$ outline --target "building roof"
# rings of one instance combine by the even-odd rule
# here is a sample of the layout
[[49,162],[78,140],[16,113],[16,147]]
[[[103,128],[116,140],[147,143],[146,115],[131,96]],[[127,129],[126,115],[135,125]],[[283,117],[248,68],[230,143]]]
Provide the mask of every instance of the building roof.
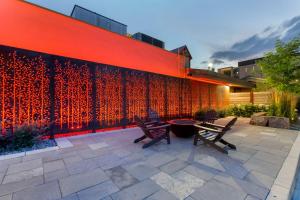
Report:
[[189,57],[191,60],[192,58],[190,51],[189,51],[187,46],[185,45],[180,47],[179,47],[175,49],[171,50],[171,52],[173,52],[177,54],[183,55]]
[[255,63],[263,58],[261,57],[258,58],[250,59],[249,60],[239,61],[238,64],[239,67],[242,66],[250,65],[257,64]]
[[189,73],[188,74],[189,77],[193,77],[201,79],[207,79],[219,81],[219,82],[229,86],[232,86],[246,88],[254,88],[255,86],[255,85],[246,81],[230,77],[222,74],[207,70],[201,69],[190,69]]

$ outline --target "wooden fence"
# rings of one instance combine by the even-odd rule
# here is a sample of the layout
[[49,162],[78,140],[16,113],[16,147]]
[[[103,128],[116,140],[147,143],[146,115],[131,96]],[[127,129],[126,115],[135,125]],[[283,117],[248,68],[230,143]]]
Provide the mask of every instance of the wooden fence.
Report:
[[239,93],[230,93],[230,105],[241,104],[241,105],[246,104],[250,104],[252,103],[257,105],[261,104],[265,105],[269,105],[271,102],[272,93],[270,92],[241,92]]

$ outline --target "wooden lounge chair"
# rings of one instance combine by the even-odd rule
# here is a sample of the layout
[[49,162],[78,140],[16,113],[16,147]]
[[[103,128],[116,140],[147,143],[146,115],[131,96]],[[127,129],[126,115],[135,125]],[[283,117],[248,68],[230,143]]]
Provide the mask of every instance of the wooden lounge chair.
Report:
[[223,139],[222,138],[230,128],[234,125],[237,120],[237,118],[235,117],[229,121],[225,126],[209,123],[198,124],[194,125],[195,128],[194,145],[197,145],[198,141],[203,141],[205,145],[206,144],[213,147],[219,151],[223,153],[229,154],[227,150],[217,145],[216,143],[219,142],[223,144],[232,149],[236,150],[236,146],[228,142]]
[[143,148],[146,148],[162,140],[162,139],[166,139],[168,144],[170,144],[170,124],[162,123],[145,123],[137,116],[135,116],[134,119],[137,125],[141,128],[144,133],[145,134],[141,137],[134,140],[134,143],[137,143],[147,138],[150,138],[151,140],[151,141],[143,145]]
[[202,121],[210,123],[214,123],[215,120],[217,120],[217,112],[214,110],[209,110],[205,113],[204,120]]

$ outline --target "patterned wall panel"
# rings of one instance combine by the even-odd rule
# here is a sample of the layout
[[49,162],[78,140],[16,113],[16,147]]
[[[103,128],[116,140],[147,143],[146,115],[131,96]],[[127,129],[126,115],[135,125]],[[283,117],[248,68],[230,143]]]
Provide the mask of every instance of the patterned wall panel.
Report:
[[181,95],[180,90],[180,83],[181,85],[180,79],[168,77],[165,79],[167,80],[167,84],[166,88],[167,92],[167,117],[170,118],[175,118],[180,116],[180,99]]
[[2,51],[0,55],[0,115],[1,127],[5,127],[4,120],[8,120],[14,125],[20,124],[26,122],[41,120],[49,122],[49,111],[50,107],[49,94],[49,70],[46,62],[42,56],[34,55],[30,55],[26,56],[25,54],[14,51]]
[[141,118],[145,118],[147,115],[147,94],[146,77],[146,73],[142,72],[128,70],[127,72],[126,70],[126,109],[127,117],[130,122],[133,121],[134,115],[140,116]]
[[165,116],[166,103],[165,94],[165,77],[158,75],[150,74],[149,77],[149,98],[150,108],[156,111],[161,117]]
[[181,83],[181,117],[187,117],[192,115],[192,86],[190,80],[182,80]]
[[209,89],[209,84],[203,83],[203,85],[202,83],[200,87],[201,97],[201,109],[205,109],[204,110],[209,108],[210,103],[209,100],[210,102]]
[[97,65],[95,70],[96,78],[96,124],[97,128],[110,127],[115,126],[119,126],[123,117],[122,105],[123,99],[122,93],[123,89],[122,80],[122,76],[120,68],[105,66],[107,65]]
[[91,75],[87,64],[75,64],[69,60],[65,61],[55,59],[54,63],[55,71],[55,124],[60,131],[69,130],[67,129],[76,130],[88,128],[89,124],[92,119],[92,86]]
[[14,125],[35,120],[45,120],[50,123],[51,119],[55,121],[54,132],[59,133],[70,131],[120,126],[132,122],[134,115],[138,115],[143,118],[147,116],[149,107],[155,110],[162,117],[169,118],[190,117],[200,108],[204,109],[222,107],[226,104],[225,100],[221,102],[219,96],[229,92],[218,86],[208,84],[194,81],[117,67],[46,54],[2,46],[0,46],[0,120],[7,119],[11,120]]
[[192,114],[193,114],[201,109],[201,85],[200,83],[196,81],[193,81],[191,82],[192,86]]
[[210,108],[217,109],[218,109],[218,102],[217,89],[217,85],[215,85],[211,84],[210,87],[210,102],[211,100],[210,104]]

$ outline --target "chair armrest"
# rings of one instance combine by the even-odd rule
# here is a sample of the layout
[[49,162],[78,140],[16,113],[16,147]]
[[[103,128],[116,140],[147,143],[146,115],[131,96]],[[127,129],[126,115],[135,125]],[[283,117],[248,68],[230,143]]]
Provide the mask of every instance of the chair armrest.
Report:
[[149,130],[154,130],[159,129],[166,128],[170,126],[170,124],[166,124],[159,126],[155,126],[147,128]]
[[226,128],[224,127],[226,126],[217,124],[206,122],[205,121],[203,125],[207,124],[207,125],[216,127],[221,128]]
[[148,122],[144,122],[145,125],[150,125],[155,124],[160,122],[156,121],[150,121]]
[[195,124],[194,126],[200,129],[212,132],[218,133],[222,133],[222,131],[216,129],[210,128]]

